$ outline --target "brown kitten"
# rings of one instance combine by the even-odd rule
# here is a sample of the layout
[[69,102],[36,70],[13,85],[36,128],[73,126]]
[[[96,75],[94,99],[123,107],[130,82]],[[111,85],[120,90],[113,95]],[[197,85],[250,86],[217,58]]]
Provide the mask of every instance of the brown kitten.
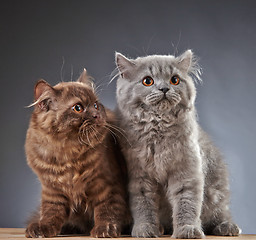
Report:
[[125,166],[116,141],[113,137],[111,128],[115,120],[113,113],[105,109],[95,96],[93,87],[84,70],[77,82],[62,82],[53,87],[43,80],[37,82],[34,92],[35,102],[31,105],[35,106],[30,122],[25,145],[28,164],[39,177],[42,187],[41,203],[39,216],[31,220],[26,229],[26,237],[52,237],[70,230],[76,230],[80,233],[90,233],[94,237],[118,237],[125,222],[128,217],[128,212],[125,187],[126,183],[125,176]]

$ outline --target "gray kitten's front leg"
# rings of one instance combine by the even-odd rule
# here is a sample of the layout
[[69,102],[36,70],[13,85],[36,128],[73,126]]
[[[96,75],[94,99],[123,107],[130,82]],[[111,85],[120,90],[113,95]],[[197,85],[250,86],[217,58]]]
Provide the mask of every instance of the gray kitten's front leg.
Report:
[[149,179],[145,177],[134,177],[134,176],[130,178],[129,188],[130,192],[130,202],[131,210],[134,221],[132,232],[132,237],[157,237],[160,235],[159,228],[160,228],[158,212],[158,206],[159,196],[157,192],[157,187],[156,183],[154,183]]
[[200,218],[202,206],[203,198],[204,182],[204,178],[202,170],[202,162],[199,147],[194,141],[189,141],[178,146],[182,146],[176,150],[176,157],[172,160],[173,169],[169,175],[168,184],[168,189],[167,194],[173,208],[173,238],[204,238],[204,234],[201,227],[201,222]]
[[[202,206],[203,194],[203,188],[202,184],[201,179],[197,178],[198,177],[193,177],[193,178],[174,180],[174,178],[170,179],[171,184],[169,194],[170,199],[171,197],[171,203],[173,207],[173,233],[172,237],[175,238],[187,239],[190,238],[204,238],[204,234],[201,228],[201,224],[200,215]],[[176,183],[173,182],[176,181]]]

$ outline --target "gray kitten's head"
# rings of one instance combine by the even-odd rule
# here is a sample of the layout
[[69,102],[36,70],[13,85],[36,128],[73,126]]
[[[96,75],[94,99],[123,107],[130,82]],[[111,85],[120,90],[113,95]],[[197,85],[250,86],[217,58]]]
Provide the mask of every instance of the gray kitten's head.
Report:
[[200,68],[199,68],[191,50],[188,50],[180,56],[176,57],[169,55],[155,55],[137,58],[135,60],[127,58],[120,53],[116,53],[116,62],[119,73],[119,77],[117,81],[117,100],[120,109],[125,111],[129,109],[136,109],[136,107],[142,107],[146,109],[159,112],[163,111],[164,112],[178,108],[189,108],[193,107],[196,95],[196,91],[193,79],[200,80]]

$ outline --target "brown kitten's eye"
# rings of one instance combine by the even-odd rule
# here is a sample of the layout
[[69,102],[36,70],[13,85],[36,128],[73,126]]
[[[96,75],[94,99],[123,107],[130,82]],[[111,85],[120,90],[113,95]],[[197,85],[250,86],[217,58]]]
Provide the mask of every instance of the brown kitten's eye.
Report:
[[82,105],[80,104],[75,104],[72,108],[72,110],[76,112],[77,113],[82,113],[84,109]]
[[98,110],[99,108],[97,104],[98,103],[94,103],[94,108]]
[[178,85],[180,82],[180,80],[178,76],[173,76],[170,81],[171,84],[174,85]]
[[144,86],[150,86],[154,84],[154,80],[150,77],[148,76],[144,78],[142,82]]

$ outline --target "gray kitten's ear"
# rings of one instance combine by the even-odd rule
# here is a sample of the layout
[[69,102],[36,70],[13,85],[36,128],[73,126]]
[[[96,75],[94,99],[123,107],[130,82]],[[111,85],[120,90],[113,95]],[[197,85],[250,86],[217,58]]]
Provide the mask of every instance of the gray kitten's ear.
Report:
[[177,67],[181,70],[187,73],[189,70],[191,66],[193,57],[193,53],[190,49],[188,50],[178,57],[176,58],[177,60]]
[[87,74],[87,71],[84,67],[83,71],[77,81],[78,82],[85,84],[88,87],[93,91],[95,90],[95,86],[93,82],[91,77]]
[[115,54],[115,58],[116,64],[120,73],[121,77],[125,78],[129,78],[130,74],[132,70],[135,66],[135,65],[134,61],[127,58],[123,55],[120,53],[116,52]]

